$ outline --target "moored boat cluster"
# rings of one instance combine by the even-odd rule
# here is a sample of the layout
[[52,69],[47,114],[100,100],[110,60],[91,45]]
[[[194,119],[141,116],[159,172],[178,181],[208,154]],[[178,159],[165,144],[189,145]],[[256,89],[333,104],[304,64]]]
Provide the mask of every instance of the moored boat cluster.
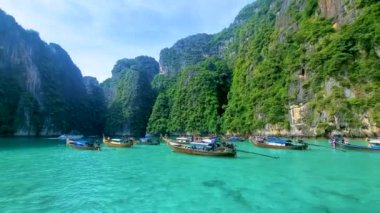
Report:
[[[172,151],[182,153],[196,155],[230,157],[235,157],[238,151],[246,152],[248,151],[237,150],[235,143],[239,141],[244,141],[243,138],[234,136],[232,137],[224,137],[220,139],[217,137],[192,137],[178,137],[174,139],[163,137],[159,138],[165,142]],[[318,146],[322,146],[320,145],[310,144],[298,139],[297,140],[293,140],[286,138],[282,138],[266,136],[250,136],[248,139],[251,144],[257,147],[284,150],[307,150],[309,145]],[[366,139],[368,146],[352,144],[344,137],[340,134],[332,134],[330,140],[331,148],[373,152],[380,152],[380,139]],[[103,135],[103,143],[109,147],[124,148],[130,148],[136,145],[160,145],[160,140],[149,135],[147,135],[143,138],[136,139],[132,137],[113,138],[107,137]],[[85,150],[100,150],[102,146],[97,142],[93,142],[83,139],[83,135],[64,135],[57,138],[60,139],[65,139],[68,146],[74,149]]]

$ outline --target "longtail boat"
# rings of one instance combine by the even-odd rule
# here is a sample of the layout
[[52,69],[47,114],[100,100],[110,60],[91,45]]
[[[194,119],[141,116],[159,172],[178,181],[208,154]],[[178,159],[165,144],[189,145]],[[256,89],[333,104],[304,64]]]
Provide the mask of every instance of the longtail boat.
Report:
[[192,142],[188,144],[181,144],[176,142],[169,139],[165,139],[168,145],[172,150],[172,151],[182,153],[195,155],[212,156],[214,156],[235,157],[236,153],[236,150],[232,144],[224,145],[213,143],[196,142]]
[[125,148],[129,148],[133,146],[134,142],[135,141],[131,138],[125,139],[112,139],[108,137],[103,136],[103,143],[107,145],[107,146],[114,147]]
[[[368,144],[368,146],[351,144],[347,142],[345,143],[339,142],[335,142],[335,146],[338,147],[349,150],[361,151],[372,152],[380,152],[380,141],[378,140],[367,140]],[[334,143],[331,144],[334,145]]]
[[333,145],[335,143],[339,143],[346,144],[348,143],[348,139],[343,136],[342,134],[336,133],[334,134],[332,134],[329,141],[331,145],[332,144]]
[[89,143],[88,141],[84,140],[80,140],[66,139],[66,144],[70,147],[74,149],[83,150],[100,150],[100,146],[96,143]]
[[284,139],[273,137],[259,137],[255,136],[257,137],[250,137],[250,139],[249,139],[252,144],[258,147],[275,149],[294,150],[305,150],[308,148],[308,144],[304,143],[294,142],[289,139]]

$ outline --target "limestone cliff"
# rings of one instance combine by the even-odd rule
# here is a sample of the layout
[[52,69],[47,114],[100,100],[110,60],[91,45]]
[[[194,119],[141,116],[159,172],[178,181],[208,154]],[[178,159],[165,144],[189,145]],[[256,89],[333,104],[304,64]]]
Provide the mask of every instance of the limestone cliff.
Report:
[[[278,79],[268,78],[263,78],[275,85],[277,81],[285,86],[286,91],[281,98],[273,99],[273,103],[283,104],[285,100],[289,105],[275,106],[275,108],[283,108],[284,111],[275,113],[269,110],[260,110],[260,106],[271,99],[269,94],[260,102],[252,101],[258,105],[252,110],[259,114],[247,119],[259,120],[254,122],[254,127],[250,131],[267,134],[304,135],[308,136],[325,135],[334,130],[339,130],[353,136],[371,135],[379,132],[378,107],[379,98],[375,95],[379,87],[379,80],[374,67],[379,65],[379,57],[376,51],[379,41],[376,32],[380,31],[380,26],[375,20],[379,19],[378,9],[380,5],[374,1],[365,3],[361,2],[337,0],[299,1],[285,0],[287,1],[271,1],[266,15],[276,14],[275,22],[269,21],[267,26],[273,26],[273,31],[269,35],[278,37],[274,40],[268,40],[262,51],[268,52],[254,52],[250,57],[262,56],[263,62],[244,63],[254,72],[258,72],[263,67],[267,67],[265,73],[270,74],[270,64],[277,66]],[[365,93],[363,83],[371,85]],[[268,115],[272,113],[278,116],[269,119]],[[263,126],[259,123],[262,118],[266,118]],[[373,36],[373,40],[365,40],[366,36]],[[282,113],[286,113],[283,119],[277,119]],[[260,34],[256,33],[249,39],[253,39]],[[277,63],[273,57],[282,58]],[[255,92],[246,94],[255,96]],[[368,42],[365,47],[361,42]],[[261,89],[264,91],[274,87]],[[233,105],[233,98],[229,104]]]
[[87,132],[92,132],[98,134],[103,133],[105,122],[107,110],[106,101],[104,93],[99,83],[95,77],[85,76],[83,79],[87,94],[87,99],[86,103],[88,112],[87,110],[86,115],[87,115],[86,122],[91,125],[86,125],[88,129]]
[[105,133],[112,135],[123,135],[144,136],[148,119],[150,115],[155,98],[155,94],[151,87],[151,83],[154,77],[159,71],[159,65],[153,58],[145,56],[140,56],[133,59],[122,59],[117,62],[112,71],[112,78],[108,79],[102,83],[102,87],[106,95],[107,105],[108,107],[106,121]]
[[180,40],[173,45],[173,47],[161,50],[159,64],[160,62],[160,74],[175,75],[183,68],[187,65],[194,64],[209,56],[211,53],[208,44],[210,43],[212,36],[207,34],[197,34]]
[[[166,112],[165,122],[157,122],[160,132],[168,132],[171,128],[169,123],[182,123],[175,120],[170,111],[174,106],[169,104],[175,101],[171,95],[187,89],[179,86],[177,73],[185,71],[213,56],[222,59],[233,68],[232,84],[228,94],[228,104],[224,106],[225,112],[222,117],[225,132],[297,135],[313,136],[326,135],[335,130],[343,131],[354,136],[372,135],[379,132],[380,122],[380,102],[378,94],[380,87],[378,67],[380,67],[380,2],[374,0],[364,1],[342,0],[258,0],[244,8],[229,27],[217,34],[205,36],[197,42],[198,35],[178,41],[189,45],[175,45],[162,51],[160,58],[161,74],[171,76],[171,81],[177,82],[177,87],[173,86],[160,94],[159,112]],[[153,113],[151,120],[160,121],[161,117]],[[191,116],[201,118],[202,113]],[[161,108],[167,106],[169,113]],[[186,130],[179,127],[178,132]],[[161,100],[168,100],[164,105]],[[166,81],[164,77],[159,78]]]
[[0,98],[0,134],[7,134],[23,136],[30,136],[39,135],[43,136],[52,135],[57,135],[75,130],[87,134],[92,134],[99,133],[93,129],[91,124],[86,124],[88,102],[88,98],[81,73],[72,61],[69,55],[57,44],[48,44],[41,40],[37,32],[31,30],[27,31],[17,24],[13,17],[9,16],[0,10],[0,93],[2,98]]

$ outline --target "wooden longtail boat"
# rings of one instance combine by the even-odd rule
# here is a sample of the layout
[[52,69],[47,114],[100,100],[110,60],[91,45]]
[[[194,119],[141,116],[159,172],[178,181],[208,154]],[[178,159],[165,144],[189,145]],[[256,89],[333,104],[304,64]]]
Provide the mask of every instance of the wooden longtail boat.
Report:
[[333,148],[335,147],[333,146],[348,150],[358,151],[371,152],[380,152],[380,140],[376,139],[367,139],[366,141],[368,142],[368,146],[362,145],[350,144],[347,138],[345,138],[340,134],[334,134],[330,139],[330,141],[329,141]]
[[333,136],[331,136],[329,141],[331,145],[332,144],[335,142],[336,143],[341,143],[346,144],[348,143],[348,139],[342,136],[344,135],[337,133],[333,134],[331,135]]
[[107,146],[114,147],[125,148],[129,148],[133,146],[134,142],[134,140],[130,138],[128,139],[112,139],[108,137],[104,137],[103,135],[103,143],[107,145]]
[[293,141],[287,139],[283,139],[268,137],[269,138],[261,137],[253,137],[255,138],[250,137],[250,139],[249,139],[252,144],[258,147],[275,149],[292,150],[305,150],[308,148],[308,144],[304,143],[299,143],[291,142]]
[[96,143],[90,143],[84,140],[78,140],[66,139],[66,144],[71,148],[81,150],[99,150],[100,152],[100,146]]
[[334,144],[336,145],[334,146],[339,147],[348,150],[360,151],[371,152],[380,152],[380,145],[376,145],[370,144],[367,146],[362,145],[358,145],[346,143],[341,143],[339,142]]
[[235,157],[236,153],[236,149],[232,146],[228,147],[227,146],[223,146],[217,147],[213,149],[210,149],[208,144],[206,143],[196,143],[184,144],[180,144],[169,139],[165,139],[168,145],[174,152],[178,152],[182,153],[195,155],[212,156],[234,157]]

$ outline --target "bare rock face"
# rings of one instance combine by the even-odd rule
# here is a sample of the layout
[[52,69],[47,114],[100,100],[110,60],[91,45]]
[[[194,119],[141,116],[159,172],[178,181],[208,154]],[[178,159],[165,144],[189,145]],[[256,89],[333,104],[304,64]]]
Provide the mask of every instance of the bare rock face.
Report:
[[334,87],[338,87],[340,86],[338,82],[333,78],[329,78],[326,82],[325,80],[325,94],[327,95],[331,95],[332,91]]
[[40,77],[37,66],[36,65],[33,61],[32,55],[33,49],[24,42],[20,42],[19,51],[16,51],[16,49],[13,49],[13,53],[14,53],[11,58],[12,63],[19,63],[23,65],[25,67],[27,83],[26,81],[26,89],[34,96],[38,97],[38,100],[40,100],[39,94],[41,87]]
[[274,124],[266,124],[264,129],[255,131],[254,134],[261,135],[265,135],[282,136],[287,136],[291,135],[291,131],[285,129]]
[[339,25],[349,23],[353,21],[356,16],[357,11],[355,9],[355,1],[353,0],[319,0],[319,7],[321,12],[321,16],[325,17],[326,18],[335,20],[335,22],[334,27],[338,29]]
[[334,18],[340,16],[344,11],[344,6],[343,8],[344,3],[340,0],[319,0],[319,4],[321,11],[321,15],[327,18]]
[[359,133],[360,134],[364,134],[363,136],[371,137],[373,134],[374,133],[379,133],[380,131],[380,127],[376,125],[376,123],[370,120],[368,115],[366,114],[364,114],[361,119],[362,123],[362,128]]
[[290,110],[291,122],[292,125],[302,124],[302,119],[303,117],[302,112],[304,108],[305,107],[301,104],[299,105],[294,105],[290,106]]

